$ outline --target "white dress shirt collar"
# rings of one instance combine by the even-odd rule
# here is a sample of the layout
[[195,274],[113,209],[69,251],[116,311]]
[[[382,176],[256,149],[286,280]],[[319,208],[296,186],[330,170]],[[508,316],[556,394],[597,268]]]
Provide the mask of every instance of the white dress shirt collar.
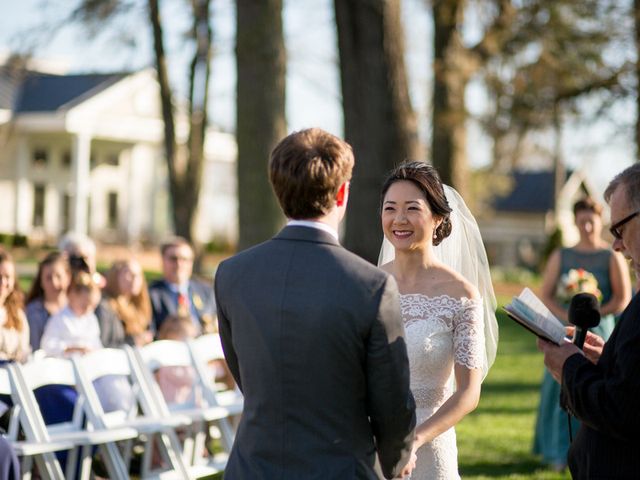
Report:
[[339,237],[337,231],[327,224],[322,222],[307,220],[292,220],[287,221],[287,226],[299,226],[319,229],[324,231],[328,233],[334,237],[339,242]]

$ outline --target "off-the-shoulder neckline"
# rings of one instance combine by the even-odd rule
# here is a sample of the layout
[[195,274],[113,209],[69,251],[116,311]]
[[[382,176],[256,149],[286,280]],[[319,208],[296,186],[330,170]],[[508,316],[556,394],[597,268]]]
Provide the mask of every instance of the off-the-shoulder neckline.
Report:
[[419,293],[401,293],[399,297],[419,297],[431,300],[445,299],[449,299],[460,303],[475,302],[481,303],[483,298],[470,298],[466,296],[458,297],[454,297],[450,295],[446,294],[430,295]]

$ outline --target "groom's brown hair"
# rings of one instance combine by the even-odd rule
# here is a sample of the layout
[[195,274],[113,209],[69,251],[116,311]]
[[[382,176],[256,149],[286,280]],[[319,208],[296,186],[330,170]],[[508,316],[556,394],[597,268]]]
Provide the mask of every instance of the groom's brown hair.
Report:
[[284,214],[290,219],[313,219],[328,213],[335,203],[336,196],[341,185],[350,180],[354,163],[354,158],[351,146],[334,135],[317,128],[312,128],[292,133],[284,138],[272,151],[269,166],[269,178]]

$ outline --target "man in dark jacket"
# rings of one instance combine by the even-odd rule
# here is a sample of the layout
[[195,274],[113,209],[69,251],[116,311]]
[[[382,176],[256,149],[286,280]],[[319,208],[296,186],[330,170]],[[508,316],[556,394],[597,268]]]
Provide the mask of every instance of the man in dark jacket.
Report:
[[340,246],[337,230],[346,208],[354,158],[349,144],[319,129],[309,129],[288,136],[274,149],[269,166],[271,183],[289,223],[275,238],[224,261],[217,270],[215,287],[220,333],[229,368],[245,396],[244,410],[224,476],[236,480],[286,479],[297,480],[378,479],[374,465],[377,453],[384,476],[390,478],[409,473],[414,465],[411,450],[416,409],[409,388],[409,369],[397,287],[393,278]]
[[191,316],[195,325],[200,333],[212,332],[215,328],[215,304],[212,287],[192,278],[194,254],[191,246],[183,237],[174,237],[161,246],[163,278],[151,283],[149,287],[149,292],[153,313],[153,323],[156,333],[167,316],[175,314],[187,314]]
[[[640,295],[636,294],[622,316],[606,344],[597,336],[588,334],[583,352],[570,343],[559,346],[539,340],[539,347],[545,354],[545,363],[550,372],[561,385],[561,402],[567,410],[583,423],[569,450],[568,463],[573,479],[625,479],[638,478],[640,470],[640,414],[637,410],[640,397]],[[640,164],[635,164],[613,178],[605,193],[605,197],[611,208],[611,232],[614,238],[613,248],[626,256],[636,273],[640,272]]]

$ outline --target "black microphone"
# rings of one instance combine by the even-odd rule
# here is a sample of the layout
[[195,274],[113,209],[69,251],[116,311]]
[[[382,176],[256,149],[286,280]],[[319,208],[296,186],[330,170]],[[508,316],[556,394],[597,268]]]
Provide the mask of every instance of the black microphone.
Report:
[[571,324],[575,326],[575,330],[573,342],[578,348],[582,349],[589,329],[597,326],[600,321],[599,302],[595,296],[589,293],[577,293],[571,300],[568,312],[568,319]]

